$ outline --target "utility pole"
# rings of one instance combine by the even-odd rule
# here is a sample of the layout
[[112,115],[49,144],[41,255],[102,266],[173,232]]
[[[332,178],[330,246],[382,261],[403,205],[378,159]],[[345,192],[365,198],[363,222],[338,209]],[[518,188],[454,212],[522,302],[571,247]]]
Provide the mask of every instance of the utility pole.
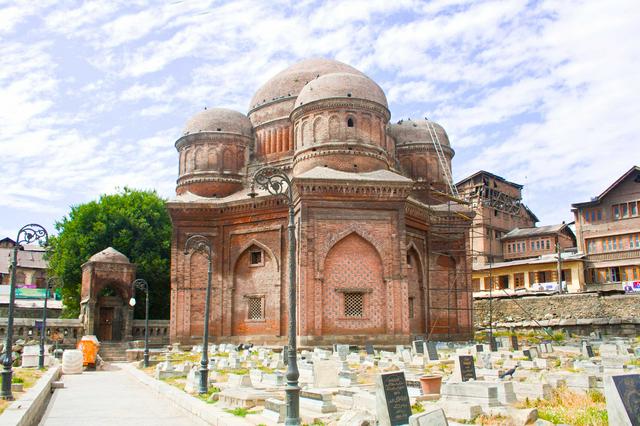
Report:
[[562,263],[561,252],[559,234],[556,234],[555,243],[556,243],[557,261],[557,280],[558,284],[559,292],[561,295],[564,291],[562,285]]

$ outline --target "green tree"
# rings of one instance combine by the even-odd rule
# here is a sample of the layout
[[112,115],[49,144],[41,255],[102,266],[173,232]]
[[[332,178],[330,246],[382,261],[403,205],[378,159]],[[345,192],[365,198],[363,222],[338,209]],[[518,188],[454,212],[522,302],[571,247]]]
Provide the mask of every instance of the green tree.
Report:
[[[165,201],[154,191],[143,191],[126,188],[115,194],[101,195],[98,201],[93,201],[72,207],[70,213],[55,224],[57,235],[50,238],[49,266],[51,274],[60,277],[64,283],[61,291],[64,308],[63,316],[68,318],[77,317],[80,309],[81,265],[94,254],[110,246],[121,252],[137,265],[137,278],[143,278],[148,282],[150,290],[150,318],[165,319],[169,317],[171,222],[164,205]],[[135,310],[135,318],[144,318],[144,303],[137,302]],[[142,302],[144,299],[140,293],[137,301]]]

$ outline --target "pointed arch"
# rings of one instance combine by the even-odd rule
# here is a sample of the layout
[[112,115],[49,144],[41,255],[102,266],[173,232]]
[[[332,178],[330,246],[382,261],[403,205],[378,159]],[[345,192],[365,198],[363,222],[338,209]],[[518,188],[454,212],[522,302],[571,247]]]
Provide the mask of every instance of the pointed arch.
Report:
[[225,149],[223,155],[223,165],[222,169],[225,171],[234,171],[234,163],[233,154],[231,150],[229,149]]
[[323,118],[321,116],[314,118],[313,125],[313,143],[315,144],[321,142],[321,139],[323,139],[324,132],[323,131]]
[[332,140],[340,140],[340,120],[338,116],[336,115],[332,115],[329,119],[329,138]]
[[[379,247],[384,247],[383,243],[371,234],[358,223],[351,223],[342,231],[336,234],[331,235],[325,242],[318,252],[316,269],[320,276],[321,276],[324,269],[324,265],[326,257],[329,252],[337,243],[351,234],[355,233],[372,245],[382,260],[384,259],[378,248]],[[389,275],[387,263],[383,262],[385,276]]]
[[276,267],[276,271],[280,272],[280,261],[273,251],[266,245],[256,239],[252,239],[244,244],[237,252],[232,259],[231,263],[232,269],[235,269],[238,261],[241,256],[248,250],[253,246],[255,246],[263,250],[274,260]]
[[195,170],[205,170],[207,167],[207,156],[206,152],[204,148],[200,146],[200,147],[196,148],[195,153]]

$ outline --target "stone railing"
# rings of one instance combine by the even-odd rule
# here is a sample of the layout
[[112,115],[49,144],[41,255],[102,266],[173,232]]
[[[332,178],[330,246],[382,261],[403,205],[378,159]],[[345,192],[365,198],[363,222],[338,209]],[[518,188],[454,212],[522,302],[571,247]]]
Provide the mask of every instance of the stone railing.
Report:
[[[153,345],[164,345],[169,344],[169,320],[149,320],[149,342]],[[143,340],[145,333],[145,321],[137,319],[133,321],[132,332],[132,336],[134,340]]]
[[[57,340],[59,345],[66,348],[75,347],[84,334],[84,327],[82,323],[79,319],[62,319],[53,318],[47,319],[46,334],[46,344],[54,344]],[[13,339],[15,341],[21,339],[25,341],[34,340],[39,341],[40,337],[40,328],[36,326],[36,320],[40,324],[41,319],[29,318],[14,318]],[[149,320],[149,338],[150,344],[156,346],[169,344],[169,320]],[[132,340],[144,340],[145,320],[134,320],[132,328]],[[7,318],[0,318],[0,343],[3,343],[6,336]]]
[[[47,319],[46,330],[47,344],[53,344],[54,340],[59,342],[60,346],[67,347],[75,347],[77,343],[82,336],[84,330],[83,325],[79,319],[61,319],[53,318]],[[22,339],[26,341],[40,339],[40,328],[36,326],[36,321],[41,322],[39,319],[25,318],[14,318],[13,339],[16,340]],[[0,338],[3,343],[6,336],[7,318],[0,318]]]

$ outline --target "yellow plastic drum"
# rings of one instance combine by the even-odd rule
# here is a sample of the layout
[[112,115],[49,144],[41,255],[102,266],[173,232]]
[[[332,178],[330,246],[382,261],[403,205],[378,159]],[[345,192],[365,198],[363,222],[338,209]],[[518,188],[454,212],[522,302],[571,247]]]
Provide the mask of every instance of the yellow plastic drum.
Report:
[[96,336],[92,335],[86,335],[88,336],[83,336],[76,348],[81,351],[83,355],[83,366],[91,369],[95,369],[96,365],[96,360],[99,349],[100,344]]

